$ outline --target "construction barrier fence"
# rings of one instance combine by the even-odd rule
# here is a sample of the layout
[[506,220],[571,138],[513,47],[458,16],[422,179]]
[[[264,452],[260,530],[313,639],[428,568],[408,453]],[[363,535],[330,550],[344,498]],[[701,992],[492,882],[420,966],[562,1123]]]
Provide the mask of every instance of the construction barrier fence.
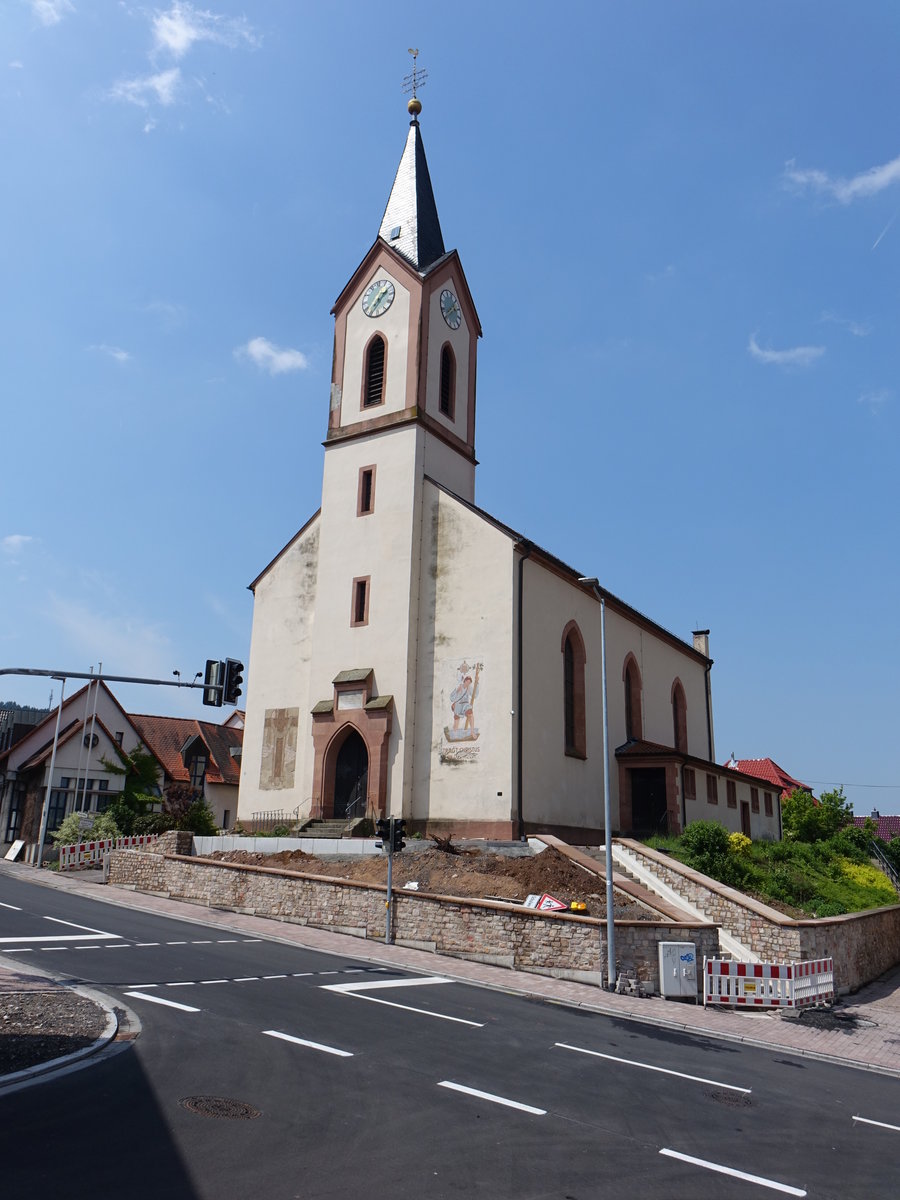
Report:
[[835,995],[833,962],[831,958],[784,964],[745,963],[707,958],[704,962],[704,1005],[715,1004],[797,1008],[833,1001]]
[[112,839],[99,839],[59,848],[59,869],[64,870],[74,867],[102,863],[104,854],[111,850],[145,846],[158,840],[158,834],[152,834]]

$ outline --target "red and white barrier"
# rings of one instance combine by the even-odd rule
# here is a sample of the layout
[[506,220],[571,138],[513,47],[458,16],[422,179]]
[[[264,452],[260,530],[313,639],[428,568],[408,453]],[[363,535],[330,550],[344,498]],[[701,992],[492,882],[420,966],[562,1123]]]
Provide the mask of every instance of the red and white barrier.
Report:
[[59,869],[64,870],[82,865],[102,863],[105,852],[112,850],[137,847],[147,845],[158,840],[158,835],[152,834],[112,839],[99,839],[59,848]]
[[726,960],[704,959],[704,1005],[716,1004],[795,1008],[834,1000],[833,960],[829,958],[788,964],[743,963]]

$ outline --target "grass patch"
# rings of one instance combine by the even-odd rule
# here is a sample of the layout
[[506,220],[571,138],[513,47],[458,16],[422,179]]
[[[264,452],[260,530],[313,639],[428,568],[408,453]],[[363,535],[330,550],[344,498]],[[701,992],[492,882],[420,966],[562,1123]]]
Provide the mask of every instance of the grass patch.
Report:
[[715,879],[794,915],[821,917],[864,911],[900,902],[897,893],[884,873],[870,863],[866,849],[854,839],[837,834],[828,841],[809,842],[795,841],[745,843],[746,839],[732,840],[722,826],[712,822],[695,822],[679,837],[651,838],[648,845]]

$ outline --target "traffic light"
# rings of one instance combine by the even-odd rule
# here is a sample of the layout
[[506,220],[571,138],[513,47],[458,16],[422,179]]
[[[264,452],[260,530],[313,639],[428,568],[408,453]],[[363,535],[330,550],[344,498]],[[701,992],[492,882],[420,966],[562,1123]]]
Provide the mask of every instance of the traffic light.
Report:
[[227,659],[225,665],[224,689],[221,703],[236,705],[242,690],[244,664],[237,660]]
[[376,844],[381,848],[390,848],[390,821],[386,818],[378,818],[375,823],[377,842]]
[[204,687],[202,699],[202,703],[207,706],[220,707],[223,701],[221,685],[225,675],[225,663],[219,660],[207,660],[204,677]]
[[404,850],[405,842],[406,822],[404,818],[398,818],[393,821],[392,838],[392,848],[395,853]]

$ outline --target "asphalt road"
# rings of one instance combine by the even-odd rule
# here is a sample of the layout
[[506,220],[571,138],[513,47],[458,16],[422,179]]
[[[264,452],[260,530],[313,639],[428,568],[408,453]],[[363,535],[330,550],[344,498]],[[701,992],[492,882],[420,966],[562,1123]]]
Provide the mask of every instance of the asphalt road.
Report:
[[112,905],[0,877],[0,953],[95,987],[139,1015],[143,1030],[136,1042],[94,1059],[81,1070],[0,1097],[0,1175],[4,1197],[138,1197],[399,1198],[480,1197],[566,1200],[629,1197],[699,1200],[777,1195],[895,1200],[900,1176],[900,1080],[725,1042],[695,1038],[452,981],[436,975],[427,977]]

